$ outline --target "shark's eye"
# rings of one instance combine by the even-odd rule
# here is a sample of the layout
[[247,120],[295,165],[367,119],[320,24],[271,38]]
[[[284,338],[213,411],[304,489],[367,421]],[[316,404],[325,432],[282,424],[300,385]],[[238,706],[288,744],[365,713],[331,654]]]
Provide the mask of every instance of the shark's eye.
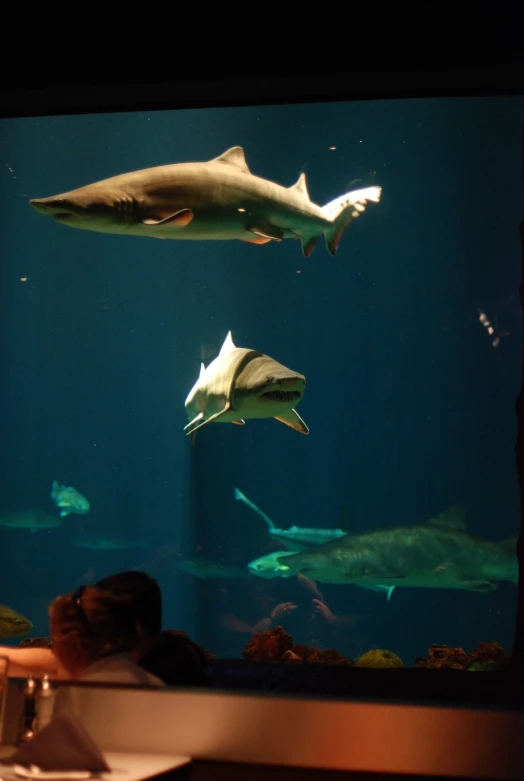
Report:
[[274,377],[272,376],[266,376],[266,382],[272,382],[274,381]]

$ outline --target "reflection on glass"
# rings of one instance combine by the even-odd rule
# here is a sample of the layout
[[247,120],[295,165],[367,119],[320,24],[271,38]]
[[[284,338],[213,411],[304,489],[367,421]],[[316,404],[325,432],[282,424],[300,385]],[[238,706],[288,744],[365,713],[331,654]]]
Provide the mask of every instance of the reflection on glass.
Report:
[[[1,298],[4,346],[1,356],[0,530],[5,562],[0,578],[5,600],[33,624],[31,636],[48,636],[48,606],[54,598],[122,570],[143,570],[160,582],[163,599],[163,628],[183,631],[217,658],[387,666],[428,664],[480,670],[506,661],[512,646],[518,572],[515,548],[520,512],[517,476],[514,468],[515,402],[520,386],[522,342],[518,227],[524,203],[521,180],[521,97],[373,101],[47,117],[2,120]],[[0,642],[18,645],[17,636],[6,634]]]

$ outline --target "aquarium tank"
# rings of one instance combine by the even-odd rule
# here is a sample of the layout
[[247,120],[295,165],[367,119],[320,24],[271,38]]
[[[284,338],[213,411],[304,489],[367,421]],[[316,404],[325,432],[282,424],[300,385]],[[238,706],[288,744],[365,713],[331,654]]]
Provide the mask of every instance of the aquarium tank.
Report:
[[48,606],[56,596],[120,571],[138,569],[156,578],[163,592],[163,627],[183,630],[218,659],[240,659],[264,631],[285,644],[272,657],[300,660],[313,648],[353,662],[412,667],[435,644],[471,652],[482,643],[496,643],[510,654],[516,613],[518,569],[515,547],[521,512],[514,452],[516,433],[515,402],[521,386],[522,340],[520,222],[523,216],[522,157],[522,96],[377,100],[18,117],[0,119],[2,263],[0,267],[1,355],[0,545],[2,550],[0,644],[16,646],[26,638],[49,636]]

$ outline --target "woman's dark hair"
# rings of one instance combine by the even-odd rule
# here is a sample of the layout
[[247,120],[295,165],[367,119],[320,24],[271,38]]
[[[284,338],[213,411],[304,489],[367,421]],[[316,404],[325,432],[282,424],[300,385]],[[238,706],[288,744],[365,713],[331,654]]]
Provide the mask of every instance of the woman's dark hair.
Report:
[[98,581],[95,586],[119,596],[127,596],[131,598],[136,619],[145,631],[153,635],[160,633],[162,625],[162,597],[160,588],[156,580],[146,573],[134,569],[109,576]]

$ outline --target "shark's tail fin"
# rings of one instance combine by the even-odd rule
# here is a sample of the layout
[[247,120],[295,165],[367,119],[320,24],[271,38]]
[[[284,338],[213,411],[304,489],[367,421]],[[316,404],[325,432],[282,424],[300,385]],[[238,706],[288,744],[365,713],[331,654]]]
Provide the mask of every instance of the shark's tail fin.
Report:
[[250,500],[237,488],[235,488],[235,499],[243,502],[261,517],[265,522],[267,526],[270,531],[276,529],[274,522],[259,508]]
[[382,190],[381,186],[373,186],[367,188],[351,191],[324,205],[322,211],[325,217],[331,224],[324,232],[327,249],[332,256],[336,254],[340,240],[344,232],[349,226],[366,208],[369,201],[379,203]]

